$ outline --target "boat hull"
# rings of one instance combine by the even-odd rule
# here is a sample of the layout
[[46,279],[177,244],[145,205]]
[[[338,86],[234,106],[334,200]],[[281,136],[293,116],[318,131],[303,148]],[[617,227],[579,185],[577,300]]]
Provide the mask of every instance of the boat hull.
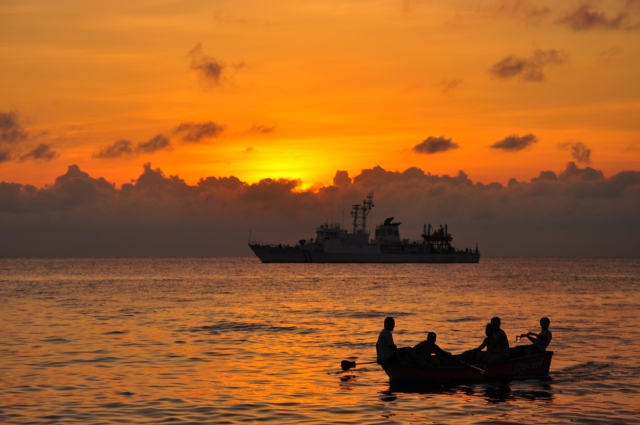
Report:
[[548,351],[537,355],[516,358],[504,363],[487,365],[484,373],[474,368],[466,366],[434,368],[419,367],[394,363],[379,363],[392,381],[404,381],[427,384],[444,381],[468,381],[510,379],[518,379],[548,376],[553,352]]
[[395,253],[369,252],[326,252],[318,250],[306,250],[299,246],[295,247],[270,245],[249,244],[249,246],[262,263],[329,263],[479,263],[480,254],[470,253],[449,253],[445,254],[435,253],[405,253],[399,252]]

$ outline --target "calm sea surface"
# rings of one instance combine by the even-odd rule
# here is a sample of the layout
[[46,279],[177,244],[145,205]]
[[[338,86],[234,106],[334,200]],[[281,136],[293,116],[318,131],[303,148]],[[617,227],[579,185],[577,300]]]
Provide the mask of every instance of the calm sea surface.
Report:
[[[478,265],[265,265],[253,258],[228,259],[0,259],[0,424],[72,423],[93,424],[136,423],[201,423],[224,424],[254,423],[315,424],[352,423],[640,423],[640,259],[593,259],[483,258]],[[516,334],[539,329],[538,321],[543,315],[551,318],[553,360],[550,379],[440,387],[421,391],[393,386],[378,365],[362,365],[343,373],[340,360],[374,361],[374,344],[386,315],[396,316],[395,342],[400,346],[415,345],[430,331],[437,332],[439,346],[455,353],[477,346],[482,341],[485,322],[498,315],[513,346]]]

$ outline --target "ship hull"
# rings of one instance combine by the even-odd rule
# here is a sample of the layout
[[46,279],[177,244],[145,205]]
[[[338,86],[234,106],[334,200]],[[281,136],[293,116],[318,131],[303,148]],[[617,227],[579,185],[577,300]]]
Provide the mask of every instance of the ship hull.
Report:
[[463,252],[442,254],[438,253],[404,253],[400,252],[388,253],[375,253],[367,252],[363,253],[351,252],[327,252],[316,250],[306,250],[299,246],[295,247],[251,244],[249,246],[262,263],[268,263],[479,263],[480,255],[475,253],[467,253]]

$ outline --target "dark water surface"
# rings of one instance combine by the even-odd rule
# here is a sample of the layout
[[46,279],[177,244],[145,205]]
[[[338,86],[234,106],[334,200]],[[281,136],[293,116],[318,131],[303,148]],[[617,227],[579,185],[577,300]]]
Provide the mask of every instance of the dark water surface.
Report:
[[[309,423],[640,423],[640,259],[593,259],[485,258],[477,265],[263,265],[254,259],[0,259],[0,423],[15,424],[66,423],[99,424],[128,423]],[[551,318],[553,360],[550,379],[418,389],[392,386],[378,365],[362,365],[343,374],[339,367],[342,358],[362,362],[374,360],[374,344],[386,315],[396,316],[395,341],[401,346],[416,344],[430,331],[437,331],[439,346],[454,353],[479,345],[487,319],[498,314],[513,346],[516,334],[537,330],[540,316]]]

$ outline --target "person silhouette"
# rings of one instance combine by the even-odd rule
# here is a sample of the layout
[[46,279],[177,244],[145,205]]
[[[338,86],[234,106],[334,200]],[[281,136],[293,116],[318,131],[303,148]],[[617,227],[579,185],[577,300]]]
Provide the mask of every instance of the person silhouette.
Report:
[[397,347],[394,342],[392,332],[395,327],[395,321],[393,317],[386,317],[384,321],[384,327],[380,333],[376,345],[377,362],[393,362],[402,363],[398,351]]
[[552,337],[552,333],[549,329],[550,321],[546,316],[540,319],[541,332],[537,334],[532,332],[528,332],[527,334],[521,334],[519,338],[525,338],[529,339],[533,344],[524,349],[525,355],[538,354],[544,352],[548,346],[551,341]]

